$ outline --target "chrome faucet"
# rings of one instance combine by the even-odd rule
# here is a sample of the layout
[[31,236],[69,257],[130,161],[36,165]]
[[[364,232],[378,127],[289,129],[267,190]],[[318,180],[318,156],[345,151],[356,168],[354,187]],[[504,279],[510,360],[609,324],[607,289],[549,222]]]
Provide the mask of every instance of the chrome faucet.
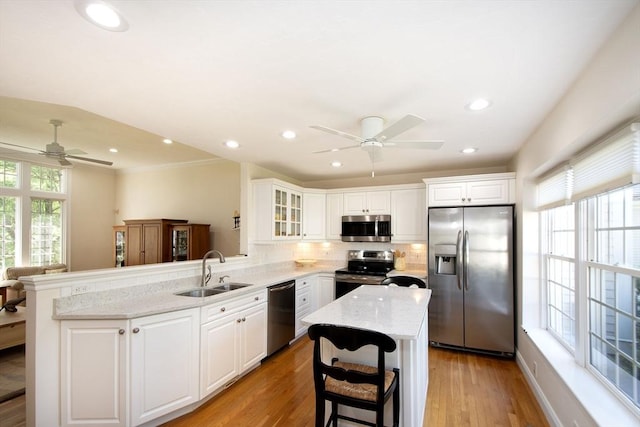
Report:
[[207,275],[205,272],[206,260],[212,255],[217,255],[221,263],[225,263],[225,259],[222,253],[217,250],[210,250],[203,256],[202,263],[201,287],[205,287],[211,278],[211,265],[207,266]]
[[224,275],[219,278],[218,283],[220,283],[220,284],[224,283],[224,279],[226,278],[230,278],[230,276],[228,275]]

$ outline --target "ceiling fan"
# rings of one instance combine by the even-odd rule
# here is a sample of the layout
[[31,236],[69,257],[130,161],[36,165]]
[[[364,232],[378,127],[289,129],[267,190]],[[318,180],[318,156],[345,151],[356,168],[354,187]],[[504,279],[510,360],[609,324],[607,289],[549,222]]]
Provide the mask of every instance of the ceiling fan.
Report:
[[70,166],[73,164],[66,159],[71,159],[85,161],[110,166],[114,163],[113,162],[84,157],[80,157],[77,155],[88,154],[83,151],[78,149],[65,150],[57,141],[57,129],[63,124],[62,120],[52,119],[48,122],[54,126],[54,141],[46,145],[45,151],[15,144],[3,142],[0,141],[0,144],[17,147],[25,149],[38,151],[42,155],[48,158],[55,159],[63,166]]
[[345,147],[319,151],[313,153],[320,153],[340,151],[356,148],[360,148],[364,150],[368,153],[372,163],[372,177],[376,176],[373,167],[376,161],[381,159],[381,150],[385,147],[416,149],[439,149],[442,145],[444,141],[440,140],[418,141],[407,141],[391,140],[396,136],[422,123],[424,119],[415,115],[409,114],[384,129],[385,120],[381,117],[375,116],[364,117],[361,121],[361,137],[326,127],[314,125],[312,128],[325,132],[343,137],[357,142],[357,144]]

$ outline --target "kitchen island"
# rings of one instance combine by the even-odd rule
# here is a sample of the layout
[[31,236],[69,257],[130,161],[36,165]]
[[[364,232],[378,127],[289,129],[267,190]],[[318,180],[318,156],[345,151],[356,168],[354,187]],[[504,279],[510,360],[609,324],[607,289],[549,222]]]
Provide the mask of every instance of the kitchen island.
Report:
[[[400,368],[400,425],[406,427],[415,427],[422,426],[426,402],[428,383],[428,323],[427,309],[432,290],[386,286],[362,286],[314,312],[302,319],[303,323],[309,325],[322,323],[374,330],[388,335],[396,341],[397,347],[393,353],[388,354],[386,360],[388,368],[395,367]],[[323,353],[323,358],[335,355],[346,361],[362,362],[371,364],[375,357],[375,351],[361,351],[353,353],[339,351],[331,354]],[[391,400],[385,409],[385,424],[391,424]],[[356,416],[374,420],[371,412],[359,411]],[[341,407],[341,413],[347,413],[356,409]]]

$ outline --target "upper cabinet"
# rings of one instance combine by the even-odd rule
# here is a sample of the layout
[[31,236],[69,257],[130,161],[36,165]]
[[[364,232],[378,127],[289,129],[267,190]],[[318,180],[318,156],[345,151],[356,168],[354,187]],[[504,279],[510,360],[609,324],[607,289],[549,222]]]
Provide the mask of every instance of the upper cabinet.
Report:
[[326,236],[326,194],[323,192],[309,192],[305,191],[303,194],[302,219],[303,220],[302,225],[303,228],[302,239],[307,240],[324,240]]
[[422,242],[426,241],[426,226],[427,220],[425,200],[425,189],[421,186],[417,188],[403,189],[391,191],[391,212],[392,242]]
[[302,188],[275,179],[253,180],[253,192],[255,227],[255,241],[288,240],[302,239],[302,216],[303,212],[302,203]]
[[427,186],[428,206],[453,206],[510,204],[515,203],[515,173],[499,173],[495,174],[475,175],[427,179],[423,180]]
[[331,240],[341,240],[343,207],[343,193],[328,193],[326,196],[326,239]]
[[345,192],[343,198],[344,207],[343,208],[344,215],[366,215],[391,214],[391,200],[390,191],[371,191],[369,192]]

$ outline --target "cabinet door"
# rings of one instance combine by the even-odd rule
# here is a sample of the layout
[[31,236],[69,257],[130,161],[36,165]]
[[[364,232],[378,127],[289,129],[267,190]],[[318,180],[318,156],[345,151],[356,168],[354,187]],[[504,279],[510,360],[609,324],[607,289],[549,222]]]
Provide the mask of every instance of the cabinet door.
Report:
[[366,214],[367,206],[367,202],[366,193],[344,193],[343,197],[344,211],[344,215],[361,215]]
[[390,195],[390,191],[375,191],[366,193],[367,199],[367,213],[379,215],[380,214],[390,214],[391,210]]
[[245,310],[241,314],[239,325],[241,329],[240,338],[240,371],[243,372],[257,364],[267,355],[267,307],[265,302],[254,307]]
[[392,227],[393,241],[398,242],[417,242],[424,243],[426,240],[426,225],[427,219],[425,197],[425,190],[419,189],[396,190],[392,191],[391,197],[392,201]]
[[334,275],[321,274],[318,278],[319,283],[317,284],[316,301],[315,308],[318,309],[323,307],[328,304],[334,300],[334,293],[335,286]]
[[199,360],[199,310],[194,308],[131,320],[131,420],[133,425],[139,425],[171,412],[198,400]]
[[61,414],[62,426],[82,425],[103,426],[125,426],[127,410],[127,366],[128,342],[126,333],[128,321],[122,320],[81,321],[61,321]]
[[449,183],[428,184],[429,206],[458,206],[466,202],[466,184],[462,182],[453,182]]
[[341,240],[343,207],[343,194],[327,194],[326,199],[326,238],[333,240]]
[[303,216],[303,239],[314,240],[324,240],[325,235],[326,195],[321,193],[303,193],[303,208],[302,212]]
[[162,262],[162,249],[161,245],[162,237],[162,230],[160,224],[143,224],[142,228],[143,240],[143,264],[153,264]]
[[[201,326],[201,351],[200,374],[200,400],[222,387],[238,376],[240,372],[239,350],[240,344],[239,330],[237,322],[238,315],[229,315]],[[265,320],[263,326],[267,325]],[[267,335],[263,333],[264,338]]]
[[302,197],[301,193],[290,191],[289,194],[290,201],[289,206],[290,207],[289,218],[288,231],[287,236],[291,238],[298,238],[302,237],[302,216],[303,212],[302,205]]
[[493,204],[510,203],[509,180],[487,180],[485,181],[469,182],[467,185],[466,195],[468,204],[480,205]]
[[144,259],[143,248],[143,230],[141,224],[137,224],[133,225],[127,225],[125,237],[126,241],[125,247],[126,253],[126,259],[127,265],[133,266],[142,264]]

